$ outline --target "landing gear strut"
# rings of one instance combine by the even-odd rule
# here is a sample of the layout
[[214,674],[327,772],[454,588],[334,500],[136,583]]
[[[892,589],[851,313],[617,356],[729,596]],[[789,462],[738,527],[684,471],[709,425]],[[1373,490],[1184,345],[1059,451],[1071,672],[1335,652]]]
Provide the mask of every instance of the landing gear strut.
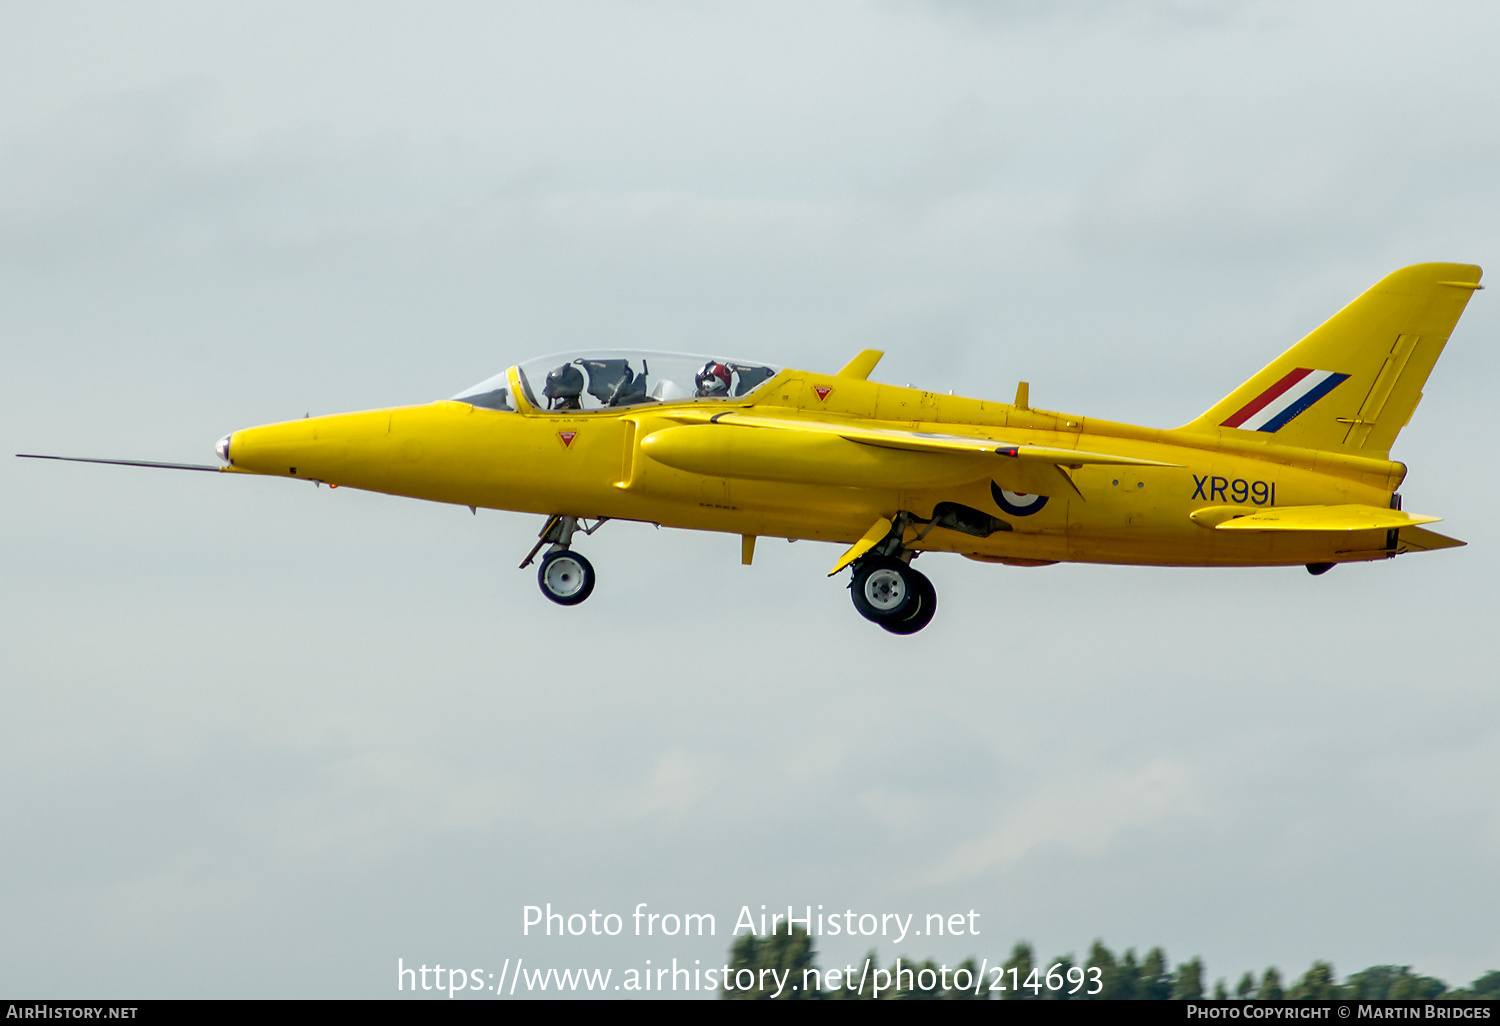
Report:
[[580,518],[564,515],[553,515],[545,524],[538,541],[520,565],[522,569],[530,565],[544,546],[550,546],[542,557],[538,572],[538,584],[543,594],[550,600],[561,605],[569,606],[579,604],[589,597],[595,585],[596,575],[591,563],[582,555],[571,551],[573,535],[580,530],[587,536],[593,534],[608,518],[600,518],[590,526],[585,526]]
[[935,615],[937,601],[935,589],[928,577],[909,566],[916,553],[903,547],[901,543],[905,526],[904,517],[898,517],[890,535],[852,565],[851,597],[856,610],[865,618],[894,634],[905,635],[916,633],[929,624]]

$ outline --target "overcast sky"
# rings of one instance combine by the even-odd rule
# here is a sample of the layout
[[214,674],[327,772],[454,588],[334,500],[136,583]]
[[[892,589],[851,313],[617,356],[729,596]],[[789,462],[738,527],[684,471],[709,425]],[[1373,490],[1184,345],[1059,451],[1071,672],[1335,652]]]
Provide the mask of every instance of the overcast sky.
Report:
[[[1019,938],[1051,957],[1104,942],[1204,958],[1208,979],[1331,958],[1339,974],[1393,961],[1459,984],[1500,965],[1500,693],[1496,677],[1495,299],[1473,300],[1393,456],[1410,465],[1405,508],[1436,515],[1470,547],[1309,575],[1300,569],[1008,568],[931,556],[941,610],[920,636],[890,637],[856,616],[826,545],[762,541],[753,568],[740,567],[738,539],[613,523],[580,546],[601,576],[583,607],[553,607],[517,565],[540,520],[295,483],[3,459],[0,477],[0,992],[17,996],[390,996],[397,960],[497,971],[504,959],[621,969],[672,959],[722,962],[741,905],[907,913],[979,911],[980,937],[873,938],[881,956],[1004,959]],[[582,346],[703,351],[831,372],[862,347],[887,350],[877,379],[1006,400],[1024,378],[1037,406],[1164,427],[1187,422],[1391,269],[1432,259],[1494,264],[1500,229],[1500,9],[1491,3],[1255,3],[257,3],[0,4],[0,434],[4,451],[210,462],[216,438],[258,422],[441,398],[527,357]],[[549,902],[561,910],[714,912],[719,935],[699,941],[522,938],[521,907]],[[825,965],[861,957],[872,939],[820,938]]]

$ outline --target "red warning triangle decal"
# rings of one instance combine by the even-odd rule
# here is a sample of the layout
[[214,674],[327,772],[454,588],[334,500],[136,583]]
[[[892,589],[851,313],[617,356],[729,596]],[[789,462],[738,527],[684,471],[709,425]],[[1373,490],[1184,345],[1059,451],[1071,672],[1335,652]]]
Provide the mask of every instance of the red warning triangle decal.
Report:
[[559,431],[558,436],[565,448],[570,448],[577,434],[575,431]]
[[819,386],[814,386],[814,390],[820,401],[824,401],[833,389],[828,386],[817,385]]

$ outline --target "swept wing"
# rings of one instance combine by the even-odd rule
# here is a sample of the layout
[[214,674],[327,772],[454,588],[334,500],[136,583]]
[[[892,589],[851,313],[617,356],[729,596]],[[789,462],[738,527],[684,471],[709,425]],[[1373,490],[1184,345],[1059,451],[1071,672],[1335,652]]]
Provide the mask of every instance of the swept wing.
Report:
[[1139,458],[1069,449],[1004,442],[981,437],[868,427],[819,421],[802,420],[729,412],[701,418],[705,422],[780,430],[833,434],[853,442],[877,447],[919,452],[984,454],[1058,466],[1077,467],[1089,464],[1166,467],[1178,465]]

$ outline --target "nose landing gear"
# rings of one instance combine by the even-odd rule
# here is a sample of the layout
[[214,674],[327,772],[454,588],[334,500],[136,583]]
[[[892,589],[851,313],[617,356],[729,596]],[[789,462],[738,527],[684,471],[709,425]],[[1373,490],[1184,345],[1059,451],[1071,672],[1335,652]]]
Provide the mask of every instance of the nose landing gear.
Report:
[[547,553],[542,559],[538,574],[538,582],[544,596],[561,605],[575,605],[585,600],[592,593],[596,576],[593,567],[585,557],[570,551],[562,550]]
[[551,545],[542,557],[538,572],[538,583],[543,595],[555,603],[567,606],[576,605],[587,599],[594,588],[596,575],[591,563],[582,555],[571,551],[571,542],[576,531],[590,535],[608,519],[600,518],[590,526],[584,526],[581,519],[565,515],[553,515],[545,524],[538,541],[519,566],[523,569],[530,565],[544,546]]

